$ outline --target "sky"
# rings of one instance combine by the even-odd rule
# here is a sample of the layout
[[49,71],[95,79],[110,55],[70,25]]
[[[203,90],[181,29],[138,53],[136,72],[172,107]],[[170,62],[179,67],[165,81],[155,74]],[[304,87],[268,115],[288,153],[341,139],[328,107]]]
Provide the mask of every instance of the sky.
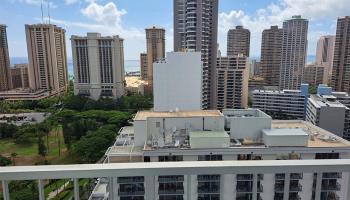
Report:
[[[71,49],[70,40],[71,35],[84,35],[88,32],[99,32],[103,35],[119,35],[124,38],[125,54],[125,60],[138,60],[140,52],[146,52],[145,35],[145,28],[154,26],[166,28],[166,51],[172,51],[173,47],[173,0],[48,0],[28,0],[1,0],[0,11],[0,24],[7,24],[9,49],[11,57],[27,57],[27,53],[24,24],[42,23],[41,6],[41,1],[44,1],[44,22],[48,22],[48,12],[51,17],[50,22],[66,29],[67,51],[68,57],[71,58]],[[260,57],[261,33],[272,25],[282,26],[283,21],[294,15],[301,15],[309,20],[308,47],[308,55],[315,55],[317,39],[323,35],[335,34],[337,18],[350,14],[350,0],[219,0],[219,19],[218,42],[222,54],[226,55],[226,48],[227,30],[241,24],[251,30],[251,57]]]

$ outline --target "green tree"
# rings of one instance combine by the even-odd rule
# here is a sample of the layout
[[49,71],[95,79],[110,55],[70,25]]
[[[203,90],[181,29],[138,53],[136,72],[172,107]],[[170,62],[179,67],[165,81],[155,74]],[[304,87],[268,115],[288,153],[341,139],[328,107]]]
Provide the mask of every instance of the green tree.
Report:
[[106,150],[111,144],[115,138],[115,132],[116,126],[110,125],[106,125],[108,126],[103,126],[101,127],[97,130],[93,132],[89,132],[86,136],[82,137],[81,140],[77,141],[74,145],[73,150],[74,153],[77,154],[83,163],[93,163],[99,160],[104,154]]
[[7,123],[0,123],[0,138],[9,138],[13,136],[16,132],[17,131],[17,127],[15,125]]
[[0,155],[0,166],[8,166],[12,164],[12,161],[10,159]]
[[45,157],[47,154],[47,149],[42,138],[42,136],[39,136],[38,139],[38,154],[42,156],[43,157]]
[[317,92],[317,87],[315,86],[310,85],[309,88],[309,93],[312,94],[316,94]]

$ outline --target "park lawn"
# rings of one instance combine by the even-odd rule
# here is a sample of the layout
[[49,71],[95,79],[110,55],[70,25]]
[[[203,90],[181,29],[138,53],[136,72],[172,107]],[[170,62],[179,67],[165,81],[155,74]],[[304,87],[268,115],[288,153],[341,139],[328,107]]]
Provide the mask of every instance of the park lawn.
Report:
[[[0,139],[0,155],[10,157],[12,153],[16,153],[17,155],[15,159],[15,165],[33,165],[38,162],[45,159],[38,155],[38,146],[35,138],[31,144],[27,145],[21,145],[14,143],[14,139]],[[65,146],[64,141],[63,135],[61,127],[57,127],[50,131],[48,139],[47,136],[43,138],[45,145],[49,147],[47,148],[48,152],[46,159],[49,161],[53,160],[57,160],[54,164],[60,164],[58,161],[69,155],[67,155],[67,150]]]

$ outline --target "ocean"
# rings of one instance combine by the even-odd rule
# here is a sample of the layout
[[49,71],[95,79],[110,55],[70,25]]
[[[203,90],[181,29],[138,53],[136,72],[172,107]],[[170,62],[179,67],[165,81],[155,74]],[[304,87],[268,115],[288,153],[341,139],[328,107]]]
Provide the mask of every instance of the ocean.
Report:
[[[127,73],[131,72],[135,72],[140,71],[140,61],[138,60],[125,60],[124,66]],[[12,57],[11,60],[11,64],[13,65],[15,64],[28,63],[28,59],[25,57]],[[73,76],[73,64],[71,59],[69,59],[68,62],[68,71],[69,75]],[[307,64],[308,63],[310,63],[315,62],[316,58],[316,56],[312,55],[313,56],[308,56]]]
[[[133,72],[140,71],[140,65],[139,60],[125,60],[124,64],[125,70],[125,71],[129,73],[129,72]],[[24,63],[28,63],[28,59],[25,57],[12,57],[11,60],[11,65]],[[71,59],[68,59],[68,71],[69,75],[73,76],[73,64]]]

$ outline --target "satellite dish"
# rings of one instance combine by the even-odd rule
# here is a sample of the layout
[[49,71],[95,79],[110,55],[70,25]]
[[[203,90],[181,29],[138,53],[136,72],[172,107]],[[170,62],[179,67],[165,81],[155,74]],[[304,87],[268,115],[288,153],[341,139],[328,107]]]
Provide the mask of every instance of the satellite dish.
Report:
[[176,126],[175,125],[172,129],[172,131],[174,134],[177,130]]

